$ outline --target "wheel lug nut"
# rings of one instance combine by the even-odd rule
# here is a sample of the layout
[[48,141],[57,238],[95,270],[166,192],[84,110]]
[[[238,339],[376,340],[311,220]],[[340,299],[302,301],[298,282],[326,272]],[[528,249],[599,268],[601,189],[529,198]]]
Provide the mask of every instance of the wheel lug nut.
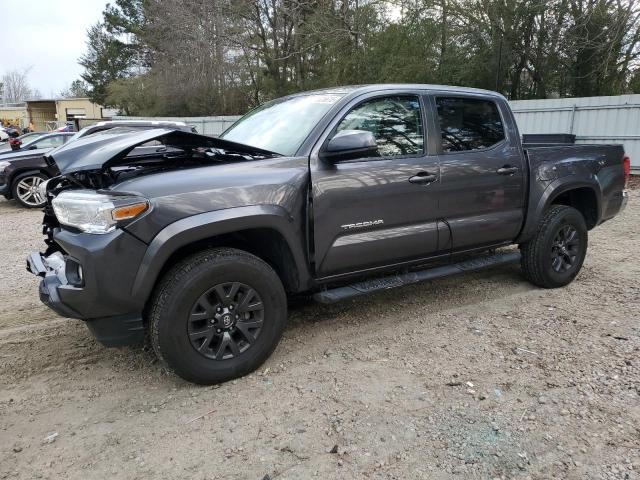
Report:
[[221,329],[217,329],[217,333],[221,333]]
[[229,310],[233,310],[234,308],[233,304],[232,306],[231,304],[229,307]]

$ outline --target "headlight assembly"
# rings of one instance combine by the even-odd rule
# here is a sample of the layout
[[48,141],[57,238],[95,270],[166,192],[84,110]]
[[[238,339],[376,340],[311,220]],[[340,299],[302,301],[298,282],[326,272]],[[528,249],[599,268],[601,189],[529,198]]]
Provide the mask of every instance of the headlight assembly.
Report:
[[4,171],[10,164],[10,162],[6,161],[0,161],[0,173],[4,172]]
[[134,219],[149,209],[149,203],[147,199],[131,195],[114,195],[100,194],[91,190],[68,190],[62,192],[52,201],[53,209],[58,220],[61,224],[76,228],[86,233],[99,234],[109,233],[115,229],[118,223]]

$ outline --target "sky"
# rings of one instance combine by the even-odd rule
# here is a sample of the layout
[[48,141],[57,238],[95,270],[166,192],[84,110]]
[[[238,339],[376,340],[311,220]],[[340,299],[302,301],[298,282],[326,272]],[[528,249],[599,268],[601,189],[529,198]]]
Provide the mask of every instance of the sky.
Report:
[[83,70],[78,63],[78,58],[86,52],[86,30],[102,18],[102,13],[108,0],[33,0],[18,2],[10,0],[0,0],[0,32],[2,32],[3,46],[0,58],[0,76],[7,71],[29,69],[28,76],[31,89],[38,89],[44,98],[58,97],[60,92],[68,87],[73,80],[78,79]]

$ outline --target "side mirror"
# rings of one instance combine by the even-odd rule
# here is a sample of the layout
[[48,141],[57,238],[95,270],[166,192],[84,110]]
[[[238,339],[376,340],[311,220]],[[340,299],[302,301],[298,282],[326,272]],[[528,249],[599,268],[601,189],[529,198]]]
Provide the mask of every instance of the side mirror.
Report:
[[344,130],[335,134],[329,141],[326,147],[322,153],[323,157],[334,162],[359,158],[378,156],[378,147],[374,136],[370,131],[356,130]]
[[38,148],[38,146],[34,144],[35,145],[30,145],[28,148],[28,150],[33,150]]

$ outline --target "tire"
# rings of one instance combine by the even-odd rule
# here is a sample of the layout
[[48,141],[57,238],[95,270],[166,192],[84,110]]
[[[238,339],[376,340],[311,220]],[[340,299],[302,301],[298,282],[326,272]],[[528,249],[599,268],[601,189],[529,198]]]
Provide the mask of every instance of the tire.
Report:
[[537,232],[531,240],[521,245],[521,267],[525,278],[535,285],[544,288],[558,288],[571,283],[578,274],[585,259],[588,243],[588,232],[584,218],[580,212],[574,208],[562,205],[552,205],[545,213],[541,221]]
[[40,184],[49,179],[49,177],[39,172],[32,172],[19,175],[12,181],[12,197],[22,206],[28,208],[42,208],[46,203],[46,199],[41,197],[37,189]]
[[255,370],[269,357],[279,342],[287,321],[287,303],[285,291],[277,274],[270,266],[256,256],[240,250],[224,248],[203,251],[187,258],[176,265],[163,277],[152,299],[149,321],[151,343],[158,358],[179,376],[188,381],[201,384],[215,384],[245,375]]

